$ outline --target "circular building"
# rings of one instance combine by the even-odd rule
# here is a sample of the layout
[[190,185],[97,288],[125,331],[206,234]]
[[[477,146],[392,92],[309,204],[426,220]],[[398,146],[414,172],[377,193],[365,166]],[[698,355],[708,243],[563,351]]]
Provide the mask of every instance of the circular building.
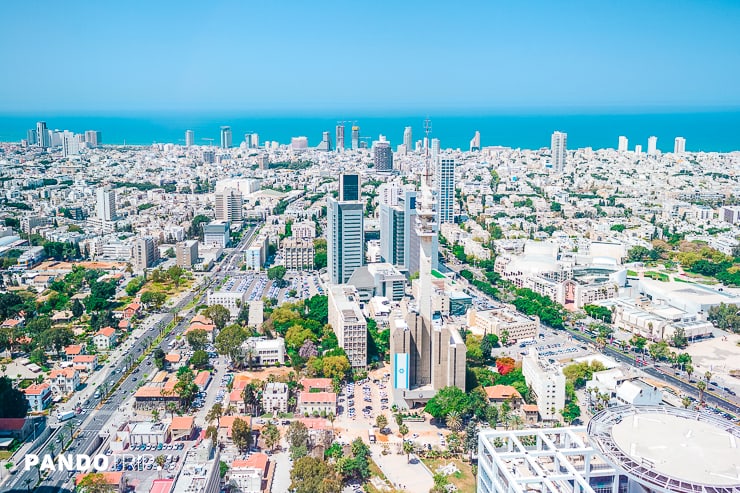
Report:
[[664,406],[618,406],[601,412],[592,418],[587,428],[589,440],[603,458],[632,481],[638,483],[648,492],[739,493],[740,489],[740,428],[733,423],[706,413]]

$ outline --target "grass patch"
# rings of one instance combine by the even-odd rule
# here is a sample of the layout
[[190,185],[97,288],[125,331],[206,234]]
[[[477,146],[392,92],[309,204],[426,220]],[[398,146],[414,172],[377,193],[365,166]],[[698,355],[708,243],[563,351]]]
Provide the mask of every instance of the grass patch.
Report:
[[460,471],[447,476],[449,483],[457,487],[457,490],[462,493],[476,493],[476,478],[473,476],[470,464],[458,459],[423,459],[424,464],[431,470],[434,475],[438,468],[443,467],[451,463],[455,465]]
[[[374,461],[370,457],[369,464],[369,468],[371,477],[377,477],[381,479],[388,484],[389,483],[386,477]],[[380,490],[376,488],[369,480],[364,483],[363,487],[367,493],[387,493],[389,490]],[[388,488],[392,491],[396,491],[392,488]]]
[[627,276],[632,277],[637,277],[638,275],[636,271],[630,270],[628,268],[627,272]]
[[667,274],[661,273],[654,271],[648,271],[644,273],[644,276],[649,278],[663,282],[667,282],[669,281],[669,277]]

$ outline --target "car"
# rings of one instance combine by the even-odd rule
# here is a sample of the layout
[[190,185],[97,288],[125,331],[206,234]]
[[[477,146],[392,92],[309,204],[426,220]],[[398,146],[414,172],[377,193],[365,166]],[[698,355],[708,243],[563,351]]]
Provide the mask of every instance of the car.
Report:
[[134,382],[138,380],[137,377],[133,377],[132,380],[133,382],[134,380]]

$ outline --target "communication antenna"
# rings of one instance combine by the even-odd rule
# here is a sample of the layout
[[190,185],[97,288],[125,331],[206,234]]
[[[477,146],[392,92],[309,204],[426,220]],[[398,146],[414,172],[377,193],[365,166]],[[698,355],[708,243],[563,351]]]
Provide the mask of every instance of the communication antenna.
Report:
[[427,185],[431,188],[431,171],[430,154],[430,150],[431,142],[430,137],[432,130],[432,124],[431,120],[428,116],[424,121],[423,125],[425,136],[426,145],[425,148],[425,167],[424,178]]

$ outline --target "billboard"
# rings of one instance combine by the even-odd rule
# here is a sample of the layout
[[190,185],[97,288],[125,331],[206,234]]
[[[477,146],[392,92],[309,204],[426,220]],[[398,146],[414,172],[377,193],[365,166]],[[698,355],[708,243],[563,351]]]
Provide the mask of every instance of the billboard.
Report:
[[393,387],[397,389],[409,389],[409,353],[398,353],[394,355],[394,364]]

